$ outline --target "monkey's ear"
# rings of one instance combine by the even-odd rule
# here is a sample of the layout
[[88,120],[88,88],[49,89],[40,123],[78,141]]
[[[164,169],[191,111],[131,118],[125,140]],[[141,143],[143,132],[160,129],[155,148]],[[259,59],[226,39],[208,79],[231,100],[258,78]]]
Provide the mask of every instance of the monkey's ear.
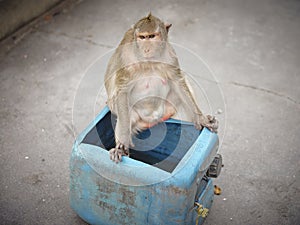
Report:
[[168,33],[169,31],[169,30],[172,25],[173,24],[168,23],[165,23],[165,26]]

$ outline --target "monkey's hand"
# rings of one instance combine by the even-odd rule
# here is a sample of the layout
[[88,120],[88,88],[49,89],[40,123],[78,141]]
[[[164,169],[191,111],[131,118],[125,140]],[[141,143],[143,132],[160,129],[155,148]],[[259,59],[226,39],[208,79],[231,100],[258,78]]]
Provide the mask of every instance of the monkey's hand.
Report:
[[211,131],[217,133],[218,125],[218,121],[214,116],[208,115],[207,116],[203,115],[196,114],[194,124],[196,129],[200,130],[204,127],[206,127]]
[[109,151],[110,155],[110,159],[115,162],[117,163],[122,161],[122,156],[129,156],[129,148],[124,145],[120,143],[117,143],[115,148],[113,148]]

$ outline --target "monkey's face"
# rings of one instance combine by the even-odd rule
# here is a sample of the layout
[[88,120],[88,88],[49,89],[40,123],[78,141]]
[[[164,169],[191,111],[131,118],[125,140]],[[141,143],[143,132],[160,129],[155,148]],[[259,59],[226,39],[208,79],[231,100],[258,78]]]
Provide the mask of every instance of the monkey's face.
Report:
[[138,55],[144,59],[149,60],[159,60],[164,50],[165,43],[163,42],[161,37],[161,33],[157,32],[150,33],[148,32],[144,32],[142,33],[136,32],[135,36],[136,44],[136,48]]

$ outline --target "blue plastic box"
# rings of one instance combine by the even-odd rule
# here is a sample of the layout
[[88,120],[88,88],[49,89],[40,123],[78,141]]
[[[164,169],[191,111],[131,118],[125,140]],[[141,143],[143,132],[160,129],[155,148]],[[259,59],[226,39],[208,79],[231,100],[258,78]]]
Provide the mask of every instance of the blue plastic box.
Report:
[[201,131],[196,130],[193,124],[171,119],[139,134],[133,140],[135,148],[130,151],[130,157],[123,157],[122,163],[116,164],[110,160],[108,150],[114,146],[114,128],[116,119],[106,106],[92,123],[79,135],[74,144],[70,162],[70,205],[81,218],[90,224],[133,225],[139,225],[150,224],[154,225],[181,224],[202,224],[213,201],[214,190],[212,180],[205,175],[218,150],[218,136],[205,128]]

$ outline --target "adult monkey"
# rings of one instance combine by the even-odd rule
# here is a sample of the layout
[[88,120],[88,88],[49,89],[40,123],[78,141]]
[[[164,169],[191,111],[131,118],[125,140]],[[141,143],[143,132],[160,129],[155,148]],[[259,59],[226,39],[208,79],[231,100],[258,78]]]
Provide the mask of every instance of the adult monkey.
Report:
[[168,31],[172,24],[165,24],[159,19],[151,15],[151,12],[148,16],[141,19],[130,29],[125,34],[123,39],[110,60],[107,69],[105,76],[105,85],[108,96],[107,103],[112,113],[117,116],[117,121],[115,131],[116,146],[110,150],[110,159],[116,162],[121,161],[123,155],[129,156],[129,147],[133,145],[131,136],[142,130],[150,127],[171,117],[177,113],[180,109],[185,111],[187,118],[194,122],[195,128],[201,130],[204,126],[212,131],[216,132],[218,127],[218,122],[214,117],[203,115],[194,98],[190,87],[187,82],[183,73],[180,69],[177,57],[174,50],[168,41]]

